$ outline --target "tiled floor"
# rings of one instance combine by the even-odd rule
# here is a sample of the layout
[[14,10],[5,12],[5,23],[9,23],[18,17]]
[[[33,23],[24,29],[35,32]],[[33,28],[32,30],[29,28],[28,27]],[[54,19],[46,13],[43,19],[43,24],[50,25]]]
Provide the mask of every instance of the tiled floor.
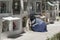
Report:
[[21,35],[23,36],[13,39],[5,37],[7,35],[5,35],[1,37],[2,39],[0,40],[46,40],[46,39],[51,37],[55,34],[59,32],[60,32],[60,21],[57,22],[56,20],[54,24],[51,24],[47,25],[48,32],[34,32],[30,31],[26,33],[22,34]]

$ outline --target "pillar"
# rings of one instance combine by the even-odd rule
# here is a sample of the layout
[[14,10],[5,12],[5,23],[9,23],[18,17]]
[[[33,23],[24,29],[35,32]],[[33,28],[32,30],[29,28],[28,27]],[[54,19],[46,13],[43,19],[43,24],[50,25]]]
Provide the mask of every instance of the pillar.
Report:
[[9,31],[13,31],[13,21],[11,21],[13,20],[9,21]]
[[2,19],[0,17],[0,33],[2,33]]

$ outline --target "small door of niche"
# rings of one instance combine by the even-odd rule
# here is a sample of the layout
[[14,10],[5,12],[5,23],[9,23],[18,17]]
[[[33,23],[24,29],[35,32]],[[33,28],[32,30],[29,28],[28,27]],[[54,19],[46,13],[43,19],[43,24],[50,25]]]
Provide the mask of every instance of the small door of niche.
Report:
[[19,30],[20,24],[19,20],[14,20],[13,23],[13,31],[18,30]]
[[2,24],[2,32],[5,32],[9,31],[9,21],[5,20],[7,21],[3,21]]

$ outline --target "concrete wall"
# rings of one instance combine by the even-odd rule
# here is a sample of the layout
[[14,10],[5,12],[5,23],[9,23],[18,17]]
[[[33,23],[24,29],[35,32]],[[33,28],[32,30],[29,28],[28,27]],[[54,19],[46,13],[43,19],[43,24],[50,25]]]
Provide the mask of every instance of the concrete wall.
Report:
[[[1,14],[0,12],[0,32],[2,32],[2,17],[7,16],[8,16],[13,12],[9,13],[5,13]],[[7,5],[6,9],[10,11],[11,11],[11,6],[12,6],[11,2],[12,0],[0,0],[0,1],[4,1],[2,2],[6,1],[5,2]]]
[[[9,1],[9,3],[7,3],[7,10],[9,5],[9,11],[11,11],[11,13],[8,13],[4,14],[6,13],[0,14],[2,16],[0,17],[7,16],[19,17],[20,19],[21,20],[17,21],[16,26],[17,24],[17,28],[19,28],[19,29],[13,32],[14,31],[9,32],[9,34],[8,35],[21,33],[23,30],[22,25],[22,21],[23,15],[21,14],[25,13],[23,11],[23,7],[22,6],[24,5],[21,5],[21,13],[18,15],[13,15],[13,10],[12,12],[13,8],[12,10],[12,4],[13,0],[0,0],[1,1]],[[0,28],[1,26],[0,31],[1,33],[2,25],[2,17],[1,20],[0,25],[1,23]],[[22,3],[22,2],[21,1],[21,3]]]

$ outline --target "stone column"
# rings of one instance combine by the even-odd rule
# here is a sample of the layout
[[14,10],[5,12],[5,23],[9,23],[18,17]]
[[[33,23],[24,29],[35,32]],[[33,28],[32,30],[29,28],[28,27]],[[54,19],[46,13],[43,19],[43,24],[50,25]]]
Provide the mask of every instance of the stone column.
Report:
[[23,16],[24,12],[24,9],[23,0],[20,0],[21,6],[20,18],[20,25],[19,29],[20,33],[23,32],[22,21]]
[[59,16],[59,1],[57,1],[57,16]]
[[25,9],[24,8],[23,4],[23,0],[20,0],[21,4],[21,10]]
[[13,21],[11,19],[9,22],[9,31],[13,31]]
[[2,33],[2,19],[0,17],[0,33]]

